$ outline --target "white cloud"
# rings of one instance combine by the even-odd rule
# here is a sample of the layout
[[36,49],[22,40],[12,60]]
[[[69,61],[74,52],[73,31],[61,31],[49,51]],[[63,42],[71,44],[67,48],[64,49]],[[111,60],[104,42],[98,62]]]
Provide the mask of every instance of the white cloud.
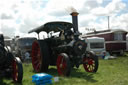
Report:
[[2,13],[1,15],[1,19],[9,19],[13,18],[13,16],[6,13]]
[[[102,4],[105,3],[105,0],[10,0],[12,1],[6,0],[4,0],[0,2],[0,15],[2,19],[0,21],[4,26],[4,29],[3,26],[0,30],[2,30],[4,34],[11,36],[18,35],[18,34],[21,35],[27,34],[28,31],[41,25],[47,22],[54,21],[66,21],[71,22],[72,19],[71,18],[70,14],[72,11],[71,9],[72,7],[76,9],[79,13],[78,19],[79,23],[79,28],[84,27],[93,27],[97,29],[101,29],[107,28],[107,19],[105,18],[98,18],[103,15],[110,15],[111,24],[110,22],[111,27],[117,26],[120,27],[124,27],[124,28],[128,27],[127,25],[128,21],[127,20],[128,16],[127,13],[123,14],[122,15],[122,11],[127,10],[127,4],[126,4],[120,0],[113,0],[109,3],[105,5]],[[98,20],[99,22],[96,21]]]
[[93,14],[101,16],[106,15],[111,15],[119,12],[125,8],[126,6],[127,5],[122,2],[120,1],[122,0],[113,0],[113,1],[109,3],[106,7],[98,7],[91,10],[91,11]]
[[[14,30],[12,30],[13,34],[18,34],[21,35],[19,34],[23,35],[21,34],[26,33],[29,32],[27,31],[39,25],[41,18],[42,15],[43,17],[43,12],[38,11],[41,9],[40,5],[42,4],[43,6],[43,1],[37,0],[40,2],[38,2],[34,0],[26,0],[28,1],[24,0],[25,1],[17,0],[13,0],[9,2],[8,0],[4,0],[4,1],[0,3],[2,6],[1,13],[1,17],[2,19],[0,21],[2,24],[6,25],[6,29],[7,30],[6,33],[5,33],[6,35],[8,31],[8,34],[10,34],[8,30],[7,29],[8,29],[12,28],[13,27],[11,26],[10,28],[10,25],[14,25],[13,26]],[[6,20],[5,22],[5,19],[11,19],[11,23],[10,21],[9,23],[10,20]],[[5,28],[5,27],[3,28],[2,26],[1,30],[4,30]]]
[[102,4],[103,2],[103,0],[97,0],[97,3]]
[[117,28],[125,29],[128,30],[128,23],[127,25],[128,21],[127,18],[128,20],[128,13],[124,13],[126,14],[122,14],[122,15],[115,18],[115,17],[112,18],[111,23],[112,27]]
[[83,15],[79,15],[78,17],[79,19],[79,22],[78,22],[80,26],[86,26],[84,27],[89,26],[90,21],[91,22],[94,22],[96,20],[96,16],[95,16],[91,14],[87,14]]

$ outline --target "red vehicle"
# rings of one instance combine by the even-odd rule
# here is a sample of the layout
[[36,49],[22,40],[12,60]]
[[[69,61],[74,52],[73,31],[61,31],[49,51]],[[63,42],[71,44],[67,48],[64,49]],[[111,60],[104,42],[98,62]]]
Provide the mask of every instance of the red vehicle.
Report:
[[83,38],[90,37],[103,37],[105,40],[106,49],[110,54],[114,53],[118,53],[123,54],[123,53],[126,49],[126,37],[127,31],[121,30],[122,29],[119,29],[115,30],[109,30],[97,31],[89,33],[87,33],[87,34],[83,36]]

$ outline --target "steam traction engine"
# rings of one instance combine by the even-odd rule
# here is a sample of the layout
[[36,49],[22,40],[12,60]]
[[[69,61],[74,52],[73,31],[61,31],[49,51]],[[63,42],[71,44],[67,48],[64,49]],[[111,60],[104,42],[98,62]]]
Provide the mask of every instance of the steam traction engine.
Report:
[[[32,59],[32,63],[33,67],[36,72],[44,72],[48,70],[48,66],[51,65],[55,65],[57,66],[57,70],[59,75],[68,76],[70,75],[71,69],[72,68],[75,66],[78,68],[80,64],[83,64],[84,68],[87,72],[97,72],[98,66],[98,57],[92,52],[87,52],[86,50],[86,46],[87,46],[85,42],[79,38],[80,32],[79,34],[78,28],[77,17],[78,13],[77,12],[73,12],[72,14],[71,12],[73,23],[72,25],[72,23],[59,21],[60,22],[49,22],[37,28],[30,31],[29,32],[29,33],[34,32],[38,33],[38,35],[41,31],[45,31],[49,35],[48,38],[41,40],[42,39],[34,41],[32,47],[32,54],[31,52]],[[58,32],[59,32],[59,36],[55,36],[51,33],[50,33],[51,31]]]
[[20,83],[22,81],[23,73],[23,69],[22,64],[19,58],[18,57],[14,57],[10,50],[11,49],[7,46],[5,46],[4,41],[4,39],[3,34],[0,34],[0,79],[2,79],[4,77],[12,77],[13,81],[16,82]]

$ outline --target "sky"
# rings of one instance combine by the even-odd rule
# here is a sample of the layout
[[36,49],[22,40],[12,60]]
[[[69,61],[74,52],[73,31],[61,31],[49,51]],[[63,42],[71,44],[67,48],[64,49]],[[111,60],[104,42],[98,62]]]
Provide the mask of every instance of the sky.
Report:
[[94,29],[97,30],[103,30],[108,29],[108,15],[109,17],[110,29],[123,29],[128,30],[128,0],[0,0],[0,33],[1,31],[4,35],[12,37],[17,36],[23,36],[28,35],[28,31],[30,31],[30,30],[40,26],[47,22],[54,21],[63,21],[72,22],[72,18],[70,14],[73,10],[71,9],[74,9],[79,13],[78,18],[79,31],[83,33],[83,34],[89,31]]

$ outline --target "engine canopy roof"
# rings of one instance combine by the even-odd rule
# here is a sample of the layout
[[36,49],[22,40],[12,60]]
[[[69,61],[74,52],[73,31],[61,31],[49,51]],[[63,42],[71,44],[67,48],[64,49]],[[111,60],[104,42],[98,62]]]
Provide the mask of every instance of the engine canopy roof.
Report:
[[44,31],[48,33],[52,31],[57,32],[64,30],[68,30],[72,28],[73,28],[73,24],[69,22],[59,21],[55,21],[53,22],[49,22],[43,25],[41,25],[41,26],[31,30],[27,33],[30,33],[35,32],[39,34],[41,31]]

